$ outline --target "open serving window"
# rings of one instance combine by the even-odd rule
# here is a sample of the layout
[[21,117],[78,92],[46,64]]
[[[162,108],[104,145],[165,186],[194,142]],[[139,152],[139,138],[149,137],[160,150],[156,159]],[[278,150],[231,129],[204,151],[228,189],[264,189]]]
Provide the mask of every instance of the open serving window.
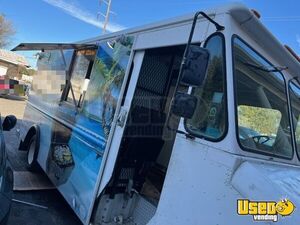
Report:
[[[73,82],[71,78],[73,76],[76,78],[84,73],[82,80],[89,79],[88,73],[91,71],[96,53],[97,45],[93,44],[60,43],[21,43],[11,51],[41,51],[36,54],[37,60],[38,75],[31,86],[31,91],[34,92],[48,102],[54,103],[55,102],[61,102],[67,100],[69,95],[70,102],[74,104],[76,111],[80,104],[80,101],[84,95],[84,87],[88,85],[79,85],[76,79]],[[78,76],[72,75],[72,71],[74,71],[74,65],[81,68],[80,72]],[[82,83],[87,83],[86,81]]]

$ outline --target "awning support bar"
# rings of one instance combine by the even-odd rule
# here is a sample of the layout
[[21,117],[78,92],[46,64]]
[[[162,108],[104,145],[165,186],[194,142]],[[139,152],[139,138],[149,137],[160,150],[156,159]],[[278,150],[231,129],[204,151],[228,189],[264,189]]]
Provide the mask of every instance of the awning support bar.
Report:
[[71,92],[73,101],[76,111],[76,113],[80,112],[78,110],[78,108],[75,96],[72,85],[71,80],[71,76],[69,72],[69,70],[67,70],[67,65],[63,50],[61,47],[60,50],[62,56],[63,62],[65,66],[65,68],[67,79],[67,83],[65,88],[71,87],[70,88]]

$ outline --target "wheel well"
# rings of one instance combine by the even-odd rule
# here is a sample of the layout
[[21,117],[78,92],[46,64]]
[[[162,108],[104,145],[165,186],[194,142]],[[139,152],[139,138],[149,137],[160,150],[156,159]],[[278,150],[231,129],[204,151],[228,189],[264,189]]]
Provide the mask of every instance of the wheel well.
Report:
[[33,136],[36,135],[37,144],[38,142],[39,144],[40,136],[40,130],[38,125],[33,125],[28,131],[26,135],[26,136],[23,141],[21,140],[19,148],[19,150],[27,151],[29,147],[30,141]]

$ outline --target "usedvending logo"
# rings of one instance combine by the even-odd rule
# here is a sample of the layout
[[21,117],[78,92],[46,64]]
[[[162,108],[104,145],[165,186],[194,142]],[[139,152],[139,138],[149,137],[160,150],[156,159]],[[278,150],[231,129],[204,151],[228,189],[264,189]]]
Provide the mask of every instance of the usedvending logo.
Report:
[[247,215],[253,216],[253,220],[256,221],[268,221],[277,222],[280,214],[282,217],[289,216],[294,212],[295,208],[295,206],[290,200],[286,199],[277,202],[271,201],[250,201],[247,199],[239,199],[237,202],[237,211],[238,215],[244,216]]

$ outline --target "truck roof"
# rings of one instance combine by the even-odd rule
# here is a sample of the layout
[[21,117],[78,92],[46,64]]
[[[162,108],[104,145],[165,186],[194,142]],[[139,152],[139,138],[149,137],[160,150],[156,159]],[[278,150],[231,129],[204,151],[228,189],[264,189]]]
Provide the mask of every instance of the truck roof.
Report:
[[[262,23],[254,14],[251,10],[241,3],[229,3],[211,9],[205,10],[206,14],[213,18],[218,22],[223,22],[218,20],[218,15],[223,14],[229,14],[233,20],[240,25],[240,28],[264,50],[277,62],[281,64],[275,66],[287,67],[288,73],[293,77],[300,77],[300,73],[298,76],[298,71],[300,71],[300,63],[279,41]],[[94,44],[95,42],[104,41],[121,35],[125,35],[145,33],[155,30],[160,30],[175,25],[187,23],[191,23],[195,13],[190,13],[190,14],[169,19],[163,21],[124,30],[99,36],[74,43],[67,43],[62,45],[67,46],[75,46],[79,44]],[[30,45],[22,43],[13,50],[30,50]],[[48,46],[54,47],[50,42]],[[47,43],[41,45],[47,45]]]
[[[274,60],[281,63],[280,64],[275,66],[284,66],[288,67],[287,71],[294,77],[299,76],[300,79],[300,74],[298,75],[300,68],[300,63],[266,27],[262,23],[253,13],[250,9],[243,4],[239,3],[229,3],[211,9],[205,10],[204,9],[205,13],[212,17],[217,21],[218,21],[217,15],[222,14],[228,14],[240,25],[241,29],[245,32],[263,49],[271,55]],[[118,36],[124,34],[133,34],[147,32],[158,29],[181,23],[191,22],[193,18],[195,13],[190,13],[190,14],[165,20],[160,22],[153,23],[112,33],[106,34],[89,39],[81,41],[80,43],[90,43],[102,40],[110,39]]]

